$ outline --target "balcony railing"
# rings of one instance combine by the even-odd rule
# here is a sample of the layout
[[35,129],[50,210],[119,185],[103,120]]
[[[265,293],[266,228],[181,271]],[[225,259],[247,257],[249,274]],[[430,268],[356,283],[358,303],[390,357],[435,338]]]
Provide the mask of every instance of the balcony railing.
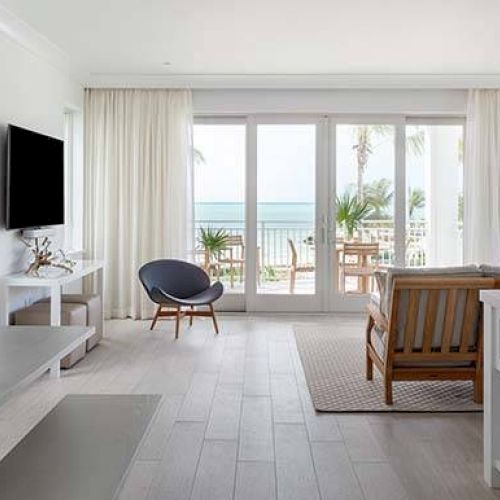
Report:
[[[259,264],[261,269],[272,268],[283,268],[289,266],[291,261],[291,251],[288,243],[289,239],[293,241],[300,262],[313,263],[315,255],[314,238],[314,225],[308,221],[258,221],[257,234],[257,245],[259,249]],[[382,220],[365,220],[357,230],[356,238],[366,242],[378,242],[380,246],[380,254],[379,259],[381,264],[389,265],[394,263],[394,225],[392,221]],[[413,267],[426,265],[425,243],[426,235],[426,222],[422,220],[412,220],[407,224],[406,237],[406,265]],[[200,228],[210,227],[216,229],[222,228],[232,235],[244,235],[244,221],[238,220],[195,220],[195,238],[197,243],[200,235]],[[342,230],[337,230],[337,242],[342,242],[344,236]]]

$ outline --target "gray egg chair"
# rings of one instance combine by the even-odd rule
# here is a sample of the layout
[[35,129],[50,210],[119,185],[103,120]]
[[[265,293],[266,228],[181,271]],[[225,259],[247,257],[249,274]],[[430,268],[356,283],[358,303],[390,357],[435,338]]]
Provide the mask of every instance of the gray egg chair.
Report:
[[[176,316],[175,338],[178,339],[180,319],[186,316],[190,317],[190,327],[194,316],[212,317],[215,333],[219,333],[217,322],[212,304],[223,295],[223,286],[219,281],[211,285],[209,277],[203,269],[189,262],[171,259],[164,259],[150,262],[142,266],[139,271],[139,278],[149,298],[158,305],[157,309],[150,328],[152,331],[159,317]],[[196,310],[201,306],[208,306],[208,310]]]

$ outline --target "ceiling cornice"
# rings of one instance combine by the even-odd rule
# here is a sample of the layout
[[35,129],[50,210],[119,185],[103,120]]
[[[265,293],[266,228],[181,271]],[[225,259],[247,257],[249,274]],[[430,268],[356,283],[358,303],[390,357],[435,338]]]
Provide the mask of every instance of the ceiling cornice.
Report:
[[0,4],[0,35],[2,35],[34,55],[46,61],[54,67],[63,71],[70,71],[69,59],[66,53],[60,48],[21,19]]
[[302,75],[296,74],[138,74],[116,73],[95,73],[82,78],[82,84],[89,88],[181,88],[204,89],[459,89],[482,88],[500,88],[500,74],[306,74]]
[[[81,73],[73,75],[83,86],[91,88],[181,88],[204,89],[333,89],[459,89],[482,88],[500,88],[500,74],[190,74],[156,73],[141,74],[133,73]],[[32,54],[45,60],[53,66],[66,72],[71,72],[68,55],[59,47],[0,4],[0,33]]]

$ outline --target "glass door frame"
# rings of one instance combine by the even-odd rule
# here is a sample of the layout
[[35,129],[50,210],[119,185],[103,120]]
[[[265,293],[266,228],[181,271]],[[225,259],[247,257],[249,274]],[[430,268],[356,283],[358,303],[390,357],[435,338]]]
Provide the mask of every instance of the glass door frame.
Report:
[[336,247],[336,210],[337,148],[337,125],[394,125],[394,244],[395,266],[404,266],[405,256],[406,204],[406,156],[405,137],[406,117],[402,115],[364,114],[336,114],[329,116],[328,126],[329,124],[328,181],[329,195],[327,200],[328,206],[328,252],[326,276],[330,279],[326,294],[324,311],[341,312],[361,312],[367,301],[368,294],[342,294],[338,288],[338,267]]
[[[462,127],[463,157],[465,157],[465,148],[467,143],[466,138],[466,116],[450,116],[443,115],[441,116],[405,116],[405,135],[407,127],[412,125],[417,126],[427,126],[431,127],[436,126],[458,126]],[[463,227],[461,255],[462,254],[462,264],[464,264],[463,256],[465,255],[465,246],[467,239],[467,228],[464,221],[462,221]],[[466,172],[464,163],[464,159],[462,159],[463,190],[462,195],[465,204],[466,188]],[[403,265],[406,265],[406,258]],[[431,263],[429,267],[434,267]],[[406,134],[405,136],[405,143],[406,141]],[[406,164],[405,166],[405,173],[406,171]],[[405,188],[405,194],[407,192]]]
[[[248,277],[245,290],[246,300],[246,310],[254,312],[270,312],[274,311],[291,312],[296,311],[305,312],[322,311],[324,307],[324,299],[325,293],[324,282],[327,248],[326,199],[327,141],[328,120],[325,115],[311,114],[288,114],[256,114],[248,116],[247,127],[247,206],[247,228],[246,239],[248,243],[247,266]],[[315,236],[315,292],[311,294],[273,294],[258,293],[257,284],[257,215],[258,159],[257,130],[259,125],[270,125],[268,124],[285,125],[315,124],[316,128],[315,225]]]
[[[337,172],[336,125],[357,125],[386,124],[394,126],[394,266],[405,267],[406,238],[406,126],[413,124],[460,124],[464,126],[464,145],[465,141],[465,120],[464,116],[436,115],[415,116],[408,114],[301,114],[285,113],[259,114],[195,116],[194,124],[241,124],[246,126],[245,205],[245,226],[246,256],[244,292],[236,294],[225,293],[219,304],[219,308],[228,311],[270,312],[361,312],[366,303],[367,295],[356,294],[344,295],[338,289],[338,264],[336,260],[336,205],[335,201]],[[262,294],[257,291],[257,167],[257,126],[267,124],[316,124],[316,151],[315,264],[315,294]]]
[[[193,122],[193,127],[197,125],[240,125],[245,126],[245,183],[247,178],[248,164],[248,121],[246,115],[214,115],[195,115]],[[243,293],[224,293],[217,303],[217,307],[223,311],[242,312],[246,311],[246,284],[249,276],[247,268],[245,264],[245,272],[244,279],[245,287]],[[192,233],[193,249],[196,249],[197,244],[196,239],[196,230],[193,216]],[[194,206],[196,201],[194,195],[194,177],[192,183],[192,214],[195,214]],[[245,184],[244,191],[245,215],[248,203],[247,196],[247,188]],[[244,233],[246,239],[246,230],[248,223],[245,219],[244,222],[245,228]],[[193,140],[194,138],[194,129],[193,131]]]

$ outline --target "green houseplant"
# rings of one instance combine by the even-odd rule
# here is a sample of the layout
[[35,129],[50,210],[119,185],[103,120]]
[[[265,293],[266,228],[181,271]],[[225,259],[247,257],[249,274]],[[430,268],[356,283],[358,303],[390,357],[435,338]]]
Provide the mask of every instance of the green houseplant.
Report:
[[224,250],[227,248],[229,233],[222,228],[216,229],[209,227],[206,228],[200,227],[200,233],[198,238],[198,242],[200,246],[205,252],[206,265],[212,257],[216,257]]
[[355,231],[361,222],[369,216],[373,210],[368,201],[360,201],[357,196],[353,195],[346,191],[343,195],[337,197],[336,201],[337,207],[336,220],[337,224],[344,228],[348,239],[352,239]]

